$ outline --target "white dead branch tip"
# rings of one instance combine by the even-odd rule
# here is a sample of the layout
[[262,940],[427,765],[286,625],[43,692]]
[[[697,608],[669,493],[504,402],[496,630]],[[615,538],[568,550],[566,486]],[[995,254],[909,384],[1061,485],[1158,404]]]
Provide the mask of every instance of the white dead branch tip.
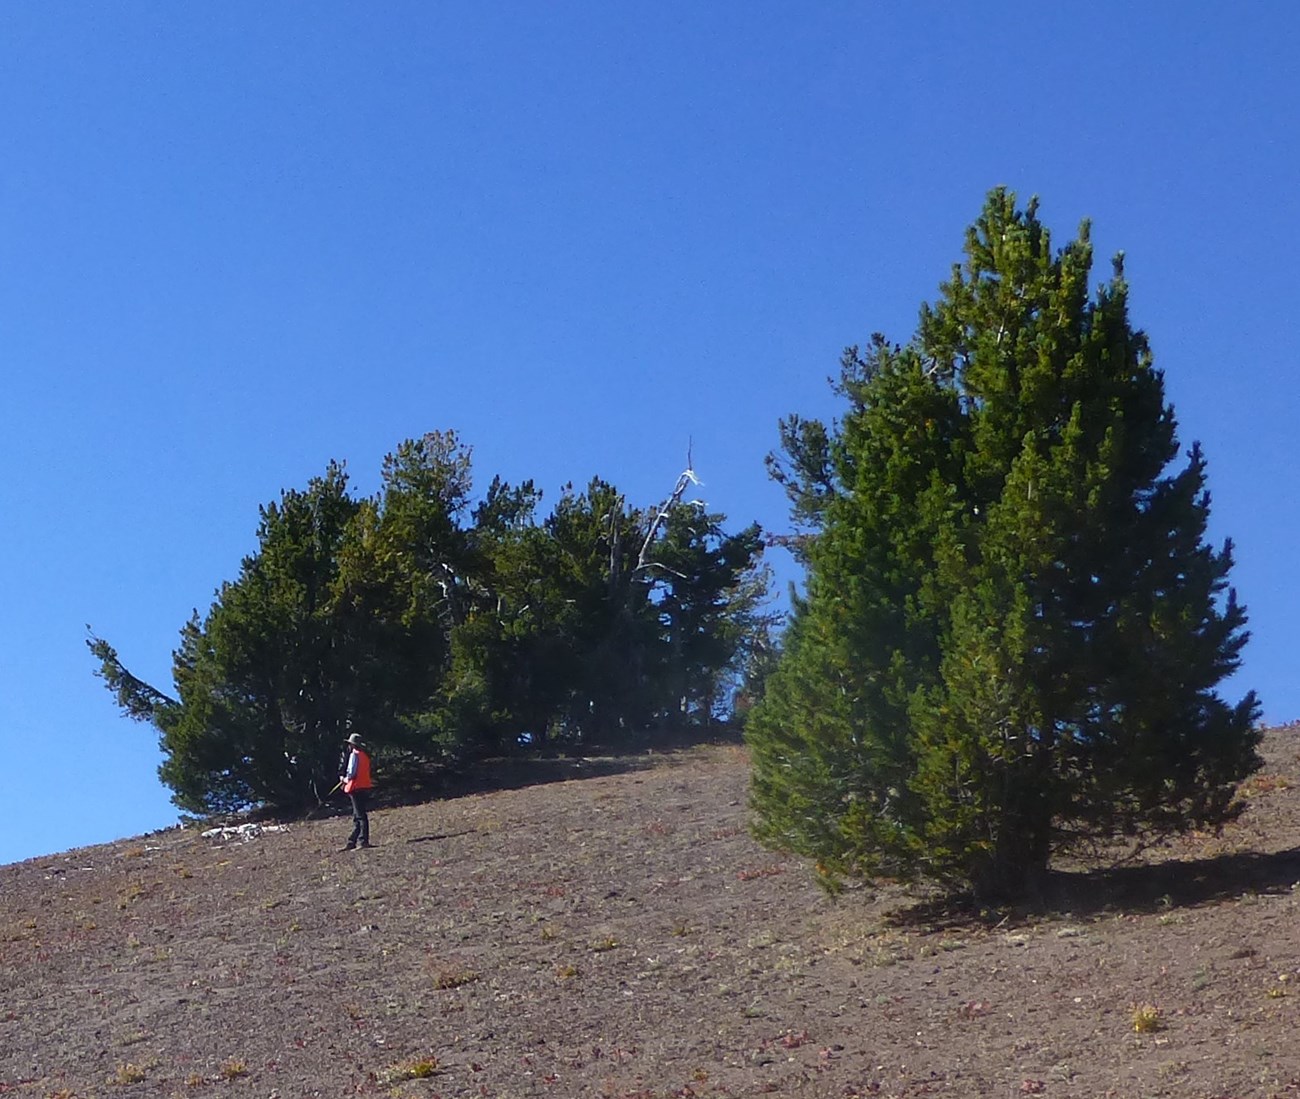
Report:
[[285,825],[265,825],[251,822],[235,826],[224,826],[208,829],[201,833],[202,838],[225,840],[237,840],[241,842],[247,842],[265,833],[286,832],[290,829]]
[[[640,550],[636,568],[639,570],[656,564],[647,560],[647,554],[662,524],[667,521],[673,508],[680,504],[684,493],[688,485],[700,485],[701,483],[689,464],[688,468],[681,473],[671,495],[660,507],[651,524]],[[690,503],[699,505],[702,511],[704,504],[698,501],[691,501]]]

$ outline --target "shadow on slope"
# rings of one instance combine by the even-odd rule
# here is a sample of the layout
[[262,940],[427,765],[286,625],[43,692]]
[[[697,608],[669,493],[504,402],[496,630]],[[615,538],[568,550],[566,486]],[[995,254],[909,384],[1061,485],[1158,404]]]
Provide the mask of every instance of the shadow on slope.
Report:
[[1300,888],[1300,847],[1269,853],[1243,851],[1207,857],[1073,871],[1051,870],[1036,894],[1021,904],[997,909],[979,908],[970,897],[929,897],[891,910],[888,920],[899,925],[949,927],[979,923],[1013,924],[1049,917],[1087,918],[1120,911],[1131,914],[1144,914],[1211,905],[1250,895],[1287,893]]
[[1287,893],[1300,884],[1300,847],[1271,853],[1248,851],[1228,853],[1205,858],[1164,861],[1156,864],[1127,866],[1081,872],[1056,872],[1050,877],[1047,898],[1052,907],[1078,914],[1096,914],[1115,908],[1138,913],[1175,908],[1195,907],[1236,898],[1244,894]]
[[[426,803],[433,800],[550,784],[574,780],[620,775],[655,768],[676,753],[705,745],[741,744],[740,732],[716,727],[705,734],[699,730],[679,732],[658,731],[630,736],[611,746],[598,743],[526,751],[476,761],[461,768],[429,770],[416,763],[396,763],[382,778],[373,803],[379,808]],[[346,801],[336,807],[341,813],[346,807]]]

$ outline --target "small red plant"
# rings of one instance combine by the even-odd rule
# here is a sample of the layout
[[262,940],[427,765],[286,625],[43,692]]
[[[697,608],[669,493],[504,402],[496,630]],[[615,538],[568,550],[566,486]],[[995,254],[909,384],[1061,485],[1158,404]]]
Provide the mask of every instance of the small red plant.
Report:
[[736,877],[742,881],[749,881],[781,874],[785,872],[785,867],[778,864],[774,864],[769,866],[739,871]]

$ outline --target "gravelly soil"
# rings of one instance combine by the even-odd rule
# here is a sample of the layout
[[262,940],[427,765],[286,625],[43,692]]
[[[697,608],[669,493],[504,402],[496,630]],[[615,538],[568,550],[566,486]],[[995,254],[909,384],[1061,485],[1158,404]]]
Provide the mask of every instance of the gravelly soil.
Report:
[[[1243,790],[1250,809],[1222,836],[1193,835],[1122,871],[1059,874],[1040,910],[983,920],[940,915],[894,887],[825,898],[801,864],[760,849],[746,833],[747,757],[734,745],[558,765],[565,779],[373,813],[374,850],[340,853],[349,821],[305,821],[240,842],[205,839],[195,830],[171,831],[0,868],[0,1094],[40,1096],[468,1096],[497,1097],[838,1096],[1259,1097],[1300,1095],[1300,911],[1300,732],[1290,727],[1268,734],[1265,770]],[[1135,1032],[1135,1009],[1148,1005],[1158,1014],[1154,1031]]]

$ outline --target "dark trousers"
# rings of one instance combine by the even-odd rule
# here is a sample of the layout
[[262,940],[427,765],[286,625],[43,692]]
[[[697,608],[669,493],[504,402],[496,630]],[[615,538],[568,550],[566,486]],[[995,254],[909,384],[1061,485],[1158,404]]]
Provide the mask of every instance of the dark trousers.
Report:
[[363,845],[369,845],[369,831],[368,812],[369,790],[356,790],[349,794],[352,806],[354,826],[348,842],[351,847],[359,842]]

